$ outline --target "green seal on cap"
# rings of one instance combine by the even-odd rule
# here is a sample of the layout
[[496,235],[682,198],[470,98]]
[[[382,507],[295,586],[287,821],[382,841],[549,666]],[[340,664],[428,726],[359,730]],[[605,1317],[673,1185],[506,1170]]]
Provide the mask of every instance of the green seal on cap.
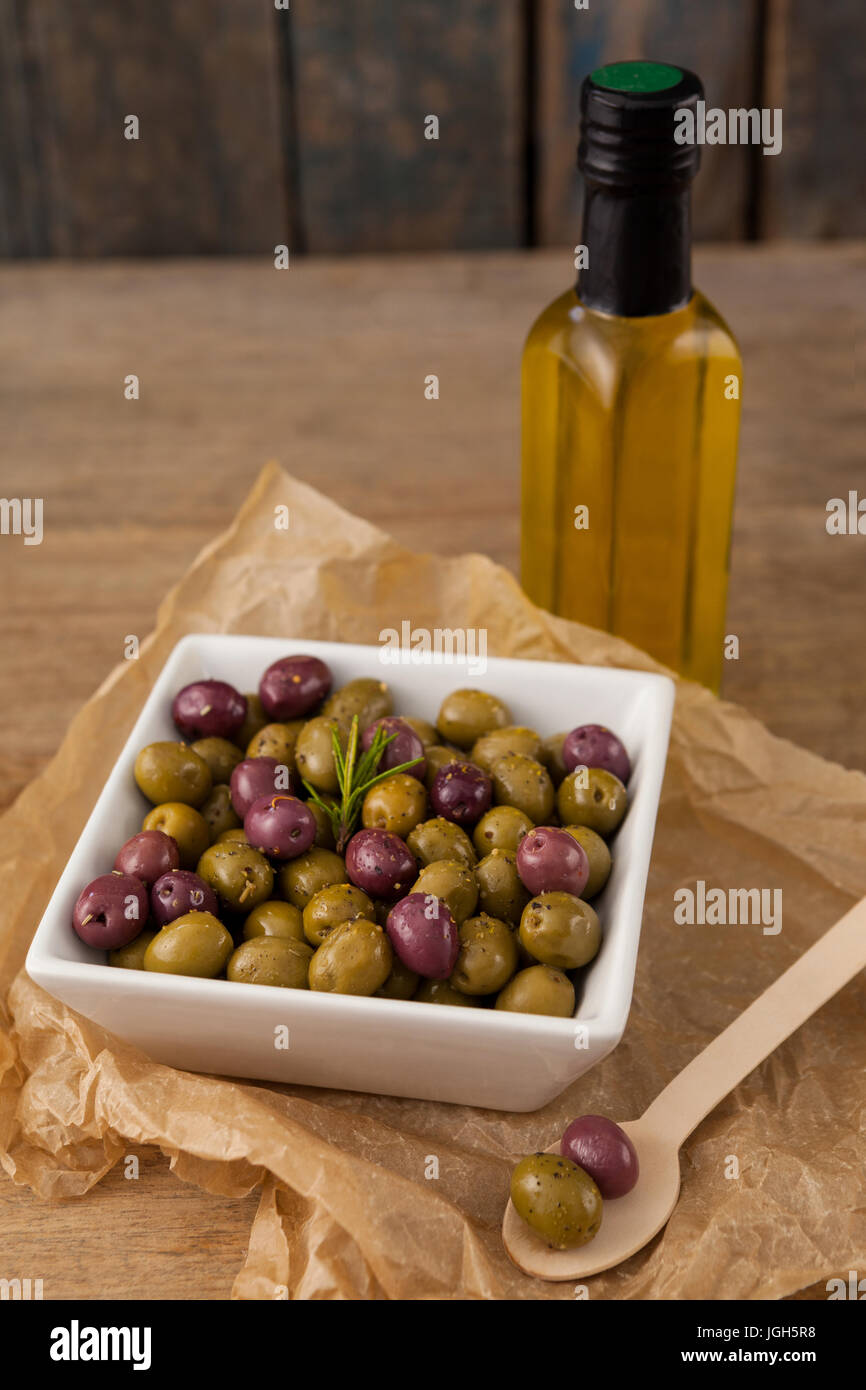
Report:
[[611,90],[640,94],[662,91],[678,85],[683,79],[683,72],[674,66],[646,61],[617,62],[594,70],[591,74],[591,81],[598,86]]

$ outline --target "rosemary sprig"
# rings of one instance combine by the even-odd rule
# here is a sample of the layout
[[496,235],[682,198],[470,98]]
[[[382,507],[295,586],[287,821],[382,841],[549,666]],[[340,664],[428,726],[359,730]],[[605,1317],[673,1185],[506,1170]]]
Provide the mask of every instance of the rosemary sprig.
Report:
[[338,852],[342,853],[354,832],[364,797],[372,787],[415,765],[422,759],[416,758],[380,773],[375,772],[385,749],[397,735],[385,733],[381,726],[377,728],[370,748],[359,756],[359,719],[354,715],[344,753],[338,728],[332,729],[332,741],[340,798],[335,804],[328,803],[311,784],[303,780],[309,799],[327,814],[331,822]]

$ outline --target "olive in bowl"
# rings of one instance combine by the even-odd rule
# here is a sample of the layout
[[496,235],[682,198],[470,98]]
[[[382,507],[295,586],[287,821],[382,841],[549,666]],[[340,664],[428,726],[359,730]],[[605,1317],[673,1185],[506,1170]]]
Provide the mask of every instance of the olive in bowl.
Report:
[[371,829],[384,829],[404,839],[419,824],[424,820],[427,813],[427,796],[422,782],[406,773],[394,773],[383,781],[371,787],[364,797],[361,814],[363,828]]
[[243,922],[243,939],[252,939],[264,936],[300,941],[304,941],[303,920],[301,910],[292,904],[278,899],[269,899],[260,904],[250,912]]
[[198,739],[191,745],[194,751],[208,764],[214,785],[228,783],[234,769],[244,756],[241,749],[227,739],[216,737]]
[[194,869],[201,855],[212,841],[210,826],[200,811],[185,803],[176,801],[163,803],[152,808],[143,820],[142,831],[160,831],[173,839],[178,848],[181,868]]
[[585,825],[603,836],[611,835],[621,823],[627,809],[628,795],[625,786],[615,774],[600,768],[578,769],[566,776],[557,793],[557,806],[560,818],[564,825]]
[[143,928],[148,916],[148,900],[146,887],[140,879],[129,874],[115,872],[99,876],[88,884],[81,892],[73,908],[72,925],[77,935],[89,945],[106,950],[119,949],[129,944]]
[[327,664],[315,656],[297,655],[280,659],[269,666],[261,678],[258,691],[263,710],[272,721],[295,720],[307,715],[323,701],[331,689],[332,677]]
[[294,938],[271,935],[258,935],[245,940],[232,953],[227,965],[227,977],[230,981],[287,988],[308,988],[308,974],[313,952],[307,943]]
[[232,937],[224,925],[209,912],[192,912],[179,917],[157,932],[144,953],[144,971],[208,978],[214,978],[221,974],[233,950]]
[[360,677],[352,680],[329,696],[322,708],[322,715],[336,720],[347,727],[351,725],[353,719],[357,714],[360,729],[364,730],[377,719],[393,714],[393,701],[387,682],[367,677]]
[[242,728],[247,712],[246,698],[227,682],[216,680],[201,680],[184,686],[175,696],[172,705],[172,717],[176,726],[185,739],[191,740],[214,737],[232,740]]
[[436,774],[430,792],[430,803],[436,815],[465,828],[474,826],[489,809],[492,797],[492,785],[489,777],[472,763],[455,761],[442,767]]
[[575,969],[587,964],[597,954],[602,936],[598,916],[590,905],[568,892],[553,891],[540,893],[528,903],[521,917],[519,932],[521,942],[532,957],[541,963],[565,970]]
[[620,739],[610,730],[600,724],[586,724],[573,729],[563,738],[562,757],[567,774],[575,771],[578,767],[601,768],[615,775],[626,786],[631,774],[631,765],[628,753]]
[[466,920],[458,930],[460,949],[449,982],[459,992],[472,995],[492,995],[502,989],[513,976],[518,964],[518,951],[515,935],[506,923],[484,914]]
[[153,805],[175,802],[199,807],[211,791],[213,780],[208,763],[186,744],[167,741],[158,741],[148,745],[139,752],[134,765],[134,776],[139,789]]
[[160,927],[167,925],[178,918],[191,912],[200,912],[218,915],[218,900],[212,888],[196,873],[181,868],[165,872],[153,885],[150,894],[150,905],[153,918]]
[[359,918],[373,920],[375,912],[374,904],[368,895],[360,888],[353,884],[341,882],[323,887],[311,897],[303,908],[302,917],[304,933],[308,942],[315,947],[320,946],[333,931],[345,922]]
[[180,855],[176,841],[170,836],[159,830],[145,830],[131,837],[119,850],[115,859],[114,868],[118,872],[138,878],[149,888],[160,876],[180,866]]
[[417,865],[405,842],[392,832],[375,829],[363,829],[353,835],[347,847],[345,859],[347,873],[351,882],[374,897],[393,899],[405,893],[416,877]]
[[317,824],[307,805],[296,797],[284,794],[264,795],[255,800],[246,812],[243,828],[250,846],[278,860],[288,860],[298,857],[310,849],[316,836]]
[[393,954],[391,945],[381,925],[359,917],[338,925],[326,938],[313,955],[309,969],[309,985],[313,991],[365,996],[371,996],[384,985],[392,970]]
[[589,859],[583,847],[568,831],[554,827],[535,827],[521,840],[516,853],[516,865],[522,883],[531,894],[558,890],[580,897],[583,893],[589,877]]
[[460,940],[457,926],[446,904],[430,893],[412,892],[398,902],[387,916],[386,931],[396,954],[406,968],[426,979],[445,980],[452,974],[460,949]]
[[481,738],[494,730],[508,726],[510,719],[510,714],[506,705],[496,696],[477,689],[461,689],[452,692],[443,701],[436,719],[436,726],[445,743],[451,743],[467,751]]
[[389,771],[405,764],[411,764],[403,769],[408,774],[423,782],[425,777],[426,765],[424,745],[418,733],[404,720],[395,716],[385,716],[373,722],[362,733],[361,744],[363,751],[369,751],[374,741],[377,732],[381,730],[388,739],[377,766],[379,772]]
[[202,856],[196,872],[212,889],[227,907],[236,911],[248,911],[271,897],[274,881],[273,869],[264,855],[250,845],[239,842],[225,842],[212,845]]
[[497,1010],[566,1018],[573,1016],[575,1008],[575,991],[572,982],[561,969],[537,963],[517,972],[498,994],[495,1005]]
[[230,785],[232,805],[237,815],[243,819],[254,802],[262,797],[292,790],[292,781],[289,768],[273,757],[263,756],[243,759],[231,772]]

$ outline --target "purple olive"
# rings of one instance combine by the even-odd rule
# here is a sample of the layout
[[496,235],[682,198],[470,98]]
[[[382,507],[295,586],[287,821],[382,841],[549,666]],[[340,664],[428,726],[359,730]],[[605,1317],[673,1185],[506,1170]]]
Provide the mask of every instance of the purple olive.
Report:
[[492,780],[479,768],[467,762],[454,762],[443,766],[435,776],[430,793],[430,802],[436,814],[462,827],[473,827],[490,807],[492,795]]
[[285,657],[275,662],[264,672],[259,685],[259,696],[265,712],[271,720],[282,721],[303,717],[320,704],[331,689],[332,675],[328,666],[317,657],[304,655]]
[[118,852],[114,865],[114,870],[139,878],[148,889],[162,875],[180,866],[180,856],[177,843],[170,835],[158,830],[145,830],[131,837]]
[[639,1161],[634,1146],[628,1136],[616,1123],[602,1116],[586,1115],[573,1120],[565,1131],[561,1144],[561,1155],[575,1163],[593,1178],[604,1200],[620,1197],[632,1190],[639,1177]]
[[237,815],[244,819],[253,802],[263,797],[278,794],[294,795],[299,788],[296,773],[273,757],[262,756],[243,760],[233,769],[230,780],[230,792],[232,805]]
[[247,699],[232,686],[225,682],[217,680],[202,680],[187,685],[176,694],[172,706],[172,717],[181,734],[188,740],[209,737],[219,737],[232,740],[241,729],[247,714]]
[[74,906],[71,925],[79,937],[89,945],[106,950],[119,949],[127,945],[143,930],[149,915],[147,890],[139,878],[123,873],[109,873],[96,878],[83,889]]
[[566,830],[553,827],[535,827],[521,839],[516,852],[516,863],[519,876],[525,888],[533,895],[546,892],[562,891],[580,897],[586,887],[590,870],[589,859],[582,845]]
[[417,863],[403,840],[394,833],[378,829],[364,829],[353,835],[348,844],[345,857],[346,869],[350,881],[374,897],[387,898],[398,898],[414,881],[417,875]]
[[457,926],[446,904],[437,896],[413,891],[392,908],[386,920],[386,930],[395,952],[402,964],[408,969],[427,979],[445,979],[452,973],[460,950],[460,941]]
[[386,746],[378,764],[378,772],[384,772],[406,763],[413,763],[411,767],[404,769],[407,773],[423,781],[426,773],[426,760],[424,756],[424,745],[415,730],[398,716],[385,716],[373,722],[363,732],[361,742],[362,750],[367,751],[371,747],[377,730],[382,727],[385,735],[395,735]]
[[269,794],[256,799],[249,808],[244,819],[244,831],[251,846],[272,857],[282,860],[293,859],[306,852],[313,845],[318,829],[317,821],[305,803],[296,797],[285,794]]
[[579,767],[601,768],[613,773],[623,784],[627,784],[631,773],[631,766],[628,754],[620,739],[610,730],[598,724],[587,724],[574,729],[565,736],[562,749],[563,760],[569,774]]
[[206,912],[218,916],[218,900],[211,887],[197,874],[188,870],[177,869],[162,875],[153,885],[150,896],[151,908],[154,919],[161,927],[190,912]]

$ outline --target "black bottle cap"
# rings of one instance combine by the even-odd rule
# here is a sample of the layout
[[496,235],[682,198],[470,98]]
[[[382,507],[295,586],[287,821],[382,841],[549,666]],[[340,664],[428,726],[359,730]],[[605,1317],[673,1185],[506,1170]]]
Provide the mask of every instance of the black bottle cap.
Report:
[[676,120],[676,112],[689,108],[695,114],[698,100],[704,98],[701,80],[692,72],[681,67],[646,61],[614,63],[595,70],[583,82],[581,96],[582,125],[577,164],[588,183],[596,183],[614,189],[658,189],[687,184],[698,171],[701,148],[695,143],[678,143],[675,136],[682,123]]

